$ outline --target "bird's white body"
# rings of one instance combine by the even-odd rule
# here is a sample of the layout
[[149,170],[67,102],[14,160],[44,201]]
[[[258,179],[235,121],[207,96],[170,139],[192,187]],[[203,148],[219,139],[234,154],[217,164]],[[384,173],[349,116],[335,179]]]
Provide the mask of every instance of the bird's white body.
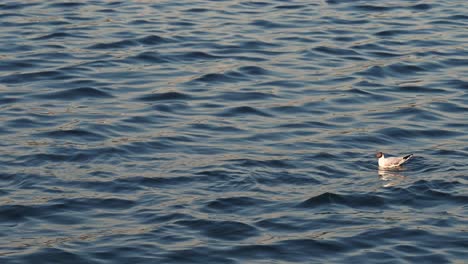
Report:
[[398,167],[408,161],[413,155],[414,154],[407,155],[403,157],[393,157],[385,158],[384,154],[380,152],[377,154],[378,160],[378,164],[380,168],[393,168]]

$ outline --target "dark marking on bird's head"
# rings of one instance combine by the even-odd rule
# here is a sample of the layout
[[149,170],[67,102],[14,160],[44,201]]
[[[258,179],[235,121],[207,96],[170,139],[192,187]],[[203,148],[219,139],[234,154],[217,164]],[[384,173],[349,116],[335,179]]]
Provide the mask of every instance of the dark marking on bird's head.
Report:
[[376,155],[376,156],[378,159],[382,157],[383,155],[383,153],[382,152],[378,152]]

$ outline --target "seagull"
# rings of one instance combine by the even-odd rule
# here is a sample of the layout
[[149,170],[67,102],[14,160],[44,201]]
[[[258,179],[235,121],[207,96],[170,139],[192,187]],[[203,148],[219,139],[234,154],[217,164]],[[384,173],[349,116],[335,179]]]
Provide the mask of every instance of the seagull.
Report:
[[385,158],[383,153],[382,152],[378,152],[376,155],[376,156],[378,159],[378,164],[380,168],[393,168],[398,167],[408,161],[413,155],[414,154],[410,154],[402,157],[393,157]]

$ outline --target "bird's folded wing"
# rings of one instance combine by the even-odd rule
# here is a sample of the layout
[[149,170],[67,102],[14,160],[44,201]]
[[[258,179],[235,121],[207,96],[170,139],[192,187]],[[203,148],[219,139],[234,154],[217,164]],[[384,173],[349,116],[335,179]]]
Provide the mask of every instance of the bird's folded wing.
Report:
[[397,166],[401,164],[401,163],[405,161],[401,158],[394,157],[390,157],[385,160],[385,165],[386,167]]

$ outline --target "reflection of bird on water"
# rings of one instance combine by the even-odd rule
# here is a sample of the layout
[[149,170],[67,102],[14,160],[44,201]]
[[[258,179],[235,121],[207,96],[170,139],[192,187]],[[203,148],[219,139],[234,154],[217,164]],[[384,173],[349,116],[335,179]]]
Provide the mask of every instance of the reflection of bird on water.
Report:
[[402,182],[406,177],[398,172],[403,170],[399,169],[387,170],[379,168],[378,173],[380,177],[380,179],[387,182],[387,183],[384,184],[383,187],[388,187],[395,186]]

